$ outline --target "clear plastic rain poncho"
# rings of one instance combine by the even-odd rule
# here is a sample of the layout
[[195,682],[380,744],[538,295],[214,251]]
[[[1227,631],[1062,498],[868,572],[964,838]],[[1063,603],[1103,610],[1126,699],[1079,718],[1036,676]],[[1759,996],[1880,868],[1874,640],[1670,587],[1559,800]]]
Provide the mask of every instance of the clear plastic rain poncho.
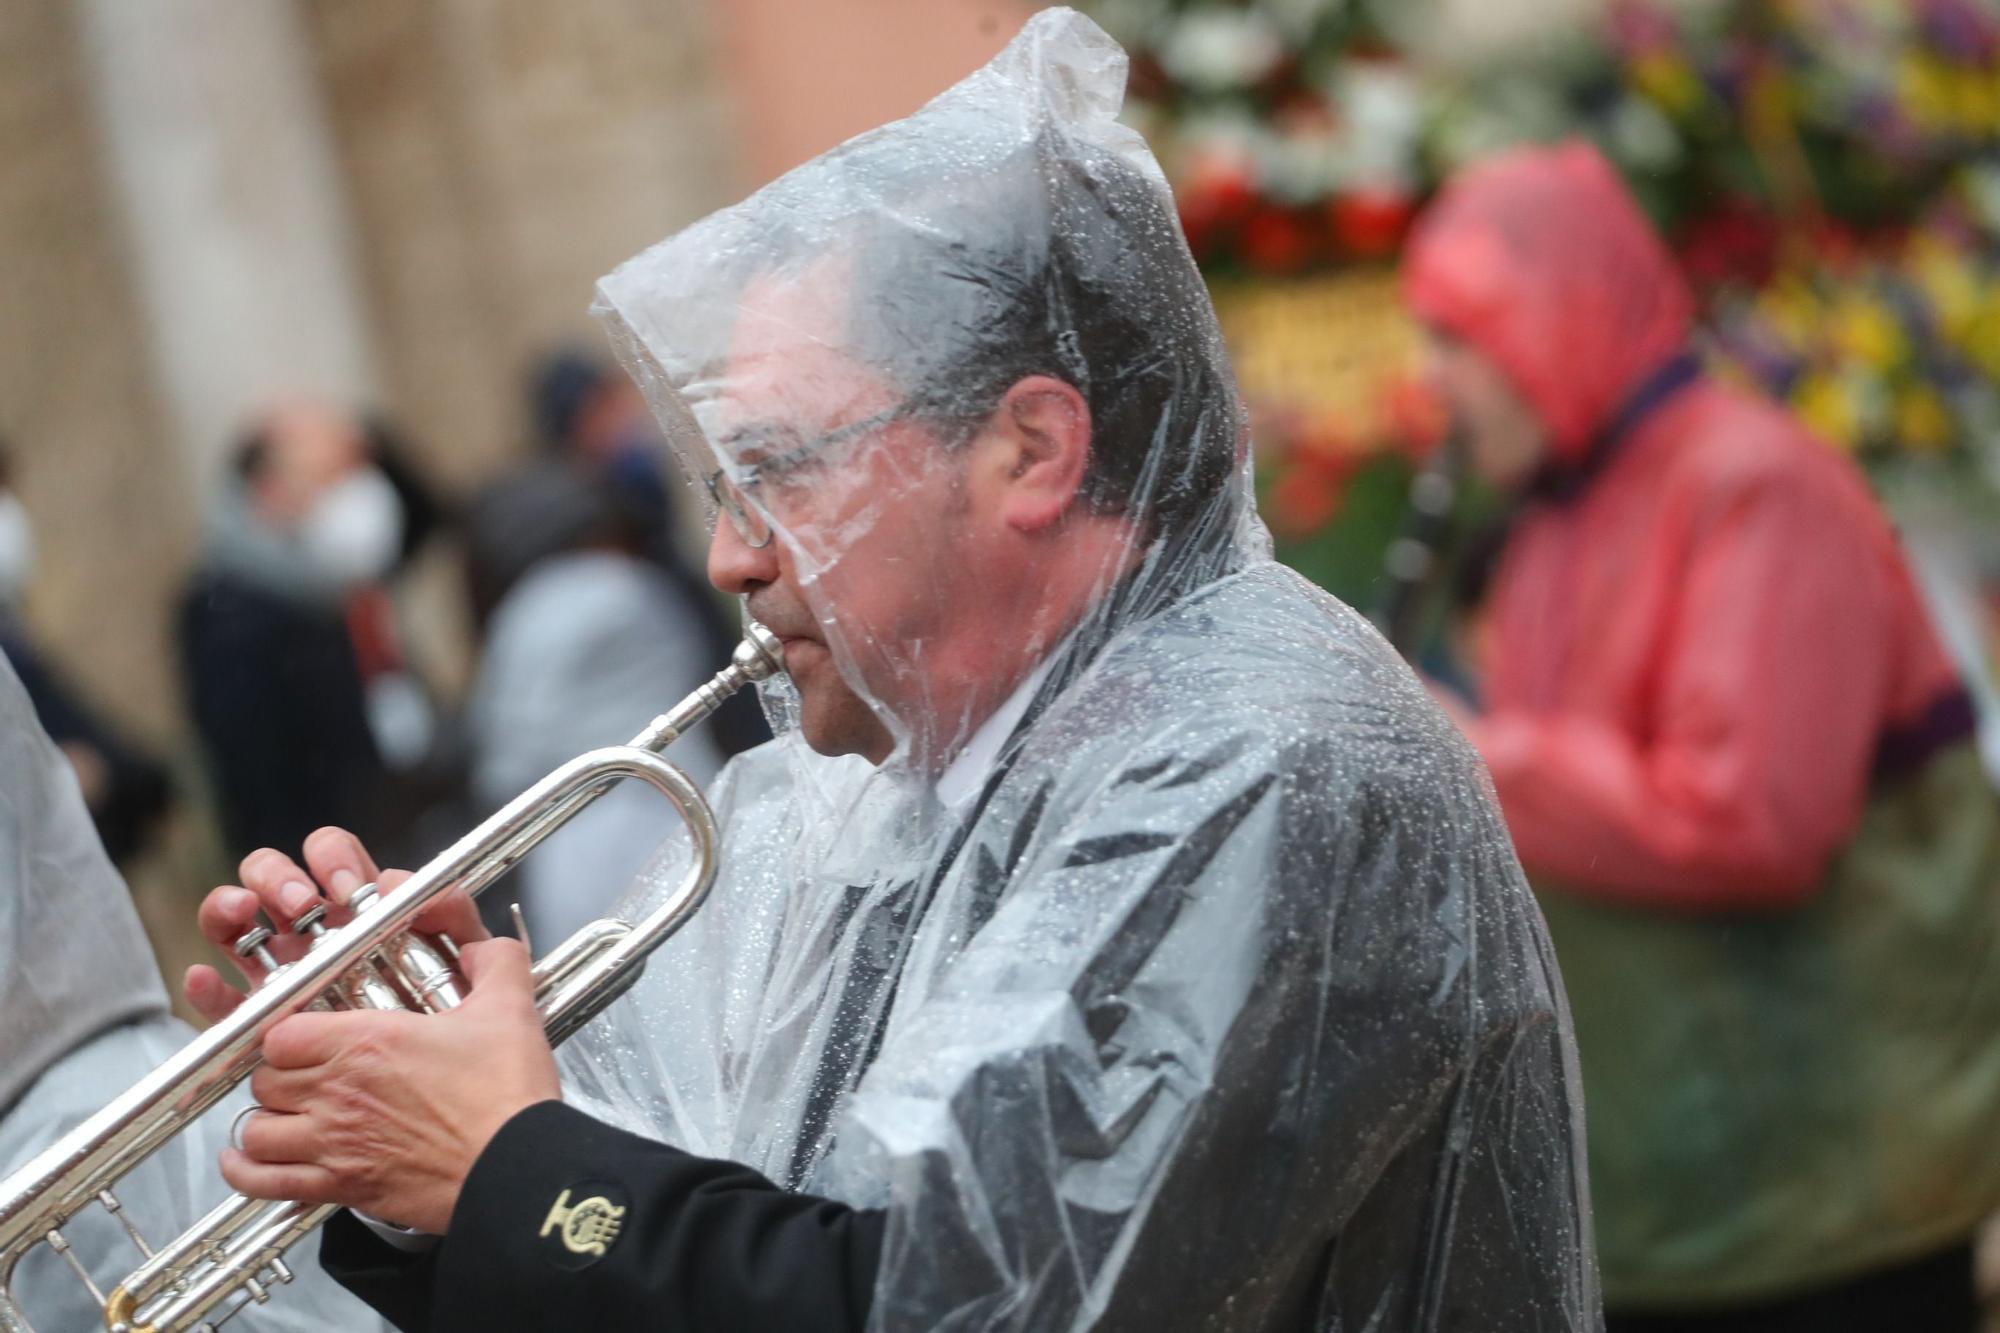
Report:
[[[784,636],[816,637],[895,742],[881,764],[814,752],[814,684],[767,688],[777,740],[734,761],[712,794],[723,824],[722,875],[706,909],[653,959],[635,992],[564,1049],[573,1102],[690,1151],[747,1163],[785,1186],[888,1212],[873,1328],[1585,1329],[1598,1323],[1575,1077],[1561,987],[1538,917],[1475,757],[1372,627],[1271,559],[1249,495],[1245,420],[1211,310],[1156,165],[1118,113],[1124,54],[1078,14],[1040,13],[1001,56],[907,120],[857,138],[628,262],[600,283],[599,311],[690,472],[774,535],[785,578],[749,592],[748,607]],[[981,604],[981,578],[969,508],[1008,387],[1038,375],[1072,386],[1088,407],[1089,459],[1063,517],[1030,554],[1047,595],[1023,608]],[[683,855],[669,847],[640,896],[665,892]],[[827,669],[808,644],[787,650],[796,674]]]
[[[128,892],[101,846],[68,763],[43,730],[12,666],[0,656],[0,1179],[8,1176],[193,1039],[195,1033],[170,1015],[164,987]],[[123,1178],[114,1191],[130,1217],[156,1245],[190,1225],[229,1192],[215,1165],[246,1094],[239,1091]],[[308,1248],[289,1256],[298,1281],[229,1327],[288,1332],[380,1329],[379,1318],[324,1276]],[[69,1333],[102,1327],[101,1309],[57,1254],[44,1245],[28,1253],[13,1276],[12,1296],[36,1333]],[[63,1228],[77,1258],[106,1291],[139,1265],[141,1257],[114,1218],[93,1207]]]

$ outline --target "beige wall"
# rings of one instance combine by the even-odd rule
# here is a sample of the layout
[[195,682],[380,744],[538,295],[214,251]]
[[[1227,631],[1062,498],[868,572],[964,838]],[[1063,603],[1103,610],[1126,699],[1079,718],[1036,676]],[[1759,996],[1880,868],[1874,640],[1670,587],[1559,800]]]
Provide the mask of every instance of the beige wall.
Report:
[[[15,445],[20,493],[36,524],[40,563],[27,611],[42,637],[89,691],[146,740],[172,750],[179,731],[178,687],[170,650],[170,605],[194,539],[194,502],[185,453],[172,444],[151,376],[144,322],[86,77],[75,11],[66,0],[19,0],[0,7],[0,327],[0,428]],[[183,817],[131,879],[139,907],[172,971],[193,959],[191,892],[212,869],[211,843],[201,820]]]
[[72,6],[64,0],[19,0],[0,7],[0,294],[0,429],[14,442],[20,465],[20,490],[37,526],[41,562],[29,609],[32,618],[92,690],[159,738],[172,728],[174,684],[166,652],[168,601],[192,539],[192,498],[181,455],[162,439],[161,416],[151,390],[145,342],[100,138],[95,131]]
[[115,213],[143,313],[153,380],[191,477],[212,477],[247,419],[264,407],[275,389],[310,393],[336,403],[365,402],[377,397],[377,383],[354,270],[352,237],[310,47],[296,4],[242,4],[235,0],[73,0],[82,16],[85,68],[114,190]]
[[743,151],[737,181],[752,188],[858,133],[907,114],[986,61],[1010,40],[1037,5],[1024,0],[711,0],[722,24],[731,88],[740,107]]
[[525,434],[520,372],[533,354],[558,337],[603,345],[586,313],[595,278],[630,254],[725,201],[734,144],[707,9],[699,0],[434,0],[308,0],[309,12],[357,233],[389,405],[449,480],[470,482],[512,455]]
[[1018,0],[433,0],[305,0],[355,226],[388,401],[451,479],[474,479],[514,452],[525,431],[519,375],[530,357],[558,337],[603,346],[585,312],[596,277],[643,247],[846,137],[911,110],[986,59],[1012,36],[1033,6]]

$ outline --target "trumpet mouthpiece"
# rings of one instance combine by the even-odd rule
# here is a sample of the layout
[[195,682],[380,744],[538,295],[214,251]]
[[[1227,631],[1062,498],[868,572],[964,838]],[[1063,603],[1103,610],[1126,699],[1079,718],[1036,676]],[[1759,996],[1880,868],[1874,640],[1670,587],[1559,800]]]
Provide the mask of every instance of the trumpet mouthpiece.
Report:
[[738,645],[732,656],[732,663],[749,682],[763,681],[783,672],[784,666],[782,642],[769,629],[754,621],[746,621],[744,640]]

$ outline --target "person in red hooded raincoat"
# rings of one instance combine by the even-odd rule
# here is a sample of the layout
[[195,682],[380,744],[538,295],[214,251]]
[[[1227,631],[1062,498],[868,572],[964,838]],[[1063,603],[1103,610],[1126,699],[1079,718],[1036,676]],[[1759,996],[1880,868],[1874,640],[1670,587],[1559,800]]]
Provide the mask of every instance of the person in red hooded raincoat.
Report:
[[1668,253],[1601,156],[1575,144],[1495,158],[1455,179],[1416,230],[1406,256],[1406,297],[1432,334],[1434,375],[1474,468],[1512,497],[1511,519],[1470,634],[1481,699],[1461,722],[1487,762],[1522,860],[1538,890],[1572,1000],[1585,1086],[1599,1251],[1611,1329],[1973,1329],[1977,1323],[1970,1238],[2000,1199],[2000,806],[1978,767],[1973,707],[1929,623],[1893,533],[1855,468],[1776,404],[1710,378],[1690,349],[1692,300]]

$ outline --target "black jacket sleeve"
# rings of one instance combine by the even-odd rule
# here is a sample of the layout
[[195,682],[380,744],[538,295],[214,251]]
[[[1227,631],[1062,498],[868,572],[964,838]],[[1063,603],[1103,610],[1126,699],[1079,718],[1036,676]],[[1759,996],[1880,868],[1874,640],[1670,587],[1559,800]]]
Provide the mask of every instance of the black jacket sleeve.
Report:
[[349,1214],[340,1213],[327,1225],[320,1254],[325,1270],[407,1333],[487,1333],[579,1327],[606,1333],[766,1329],[860,1333],[867,1321],[886,1223],[885,1214],[785,1190],[745,1166],[703,1158],[607,1126],[553,1100],[523,1110],[504,1126],[473,1166],[441,1244],[422,1254],[401,1253],[383,1242]]

